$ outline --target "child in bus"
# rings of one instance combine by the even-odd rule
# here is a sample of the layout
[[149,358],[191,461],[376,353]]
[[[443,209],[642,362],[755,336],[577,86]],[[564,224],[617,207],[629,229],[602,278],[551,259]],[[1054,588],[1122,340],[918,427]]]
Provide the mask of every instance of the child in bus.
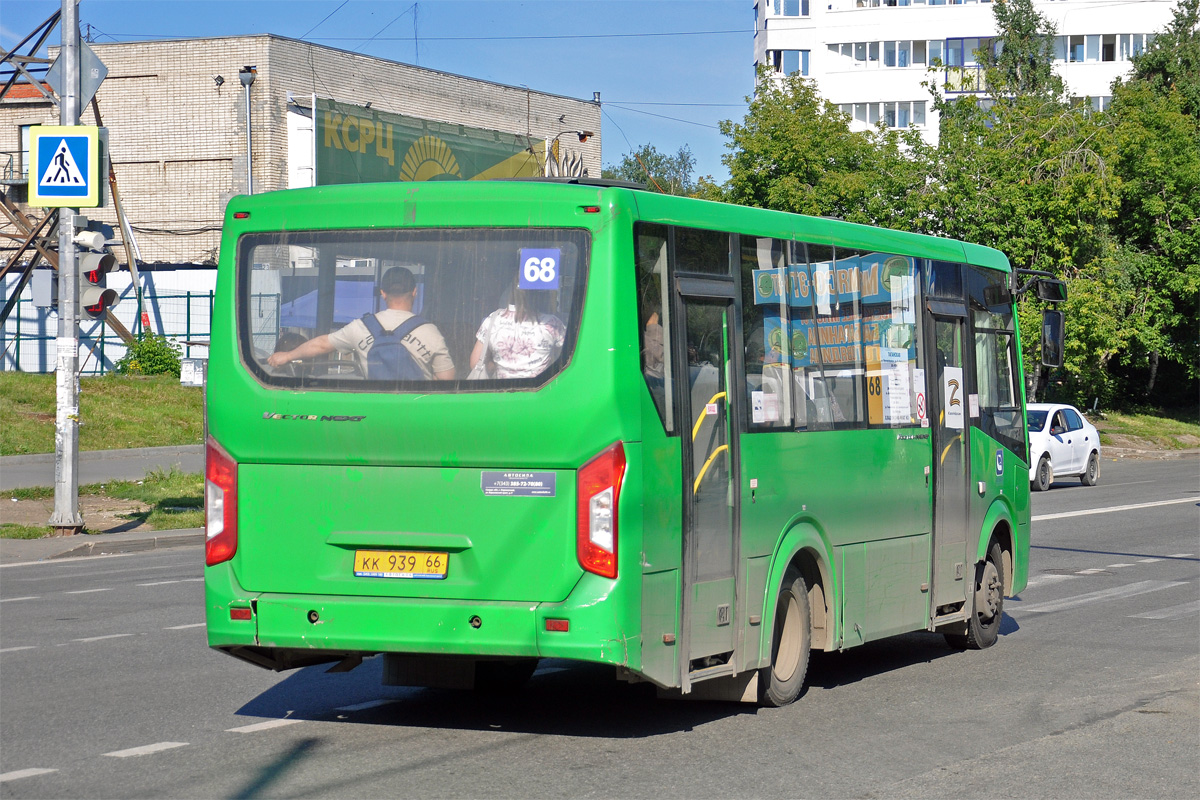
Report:
[[494,378],[507,379],[535,377],[544,371],[560,354],[565,338],[566,328],[562,321],[548,310],[556,293],[551,290],[527,290],[513,284],[511,303],[493,312],[484,319],[476,335],[477,340],[469,359],[471,370],[468,379]]

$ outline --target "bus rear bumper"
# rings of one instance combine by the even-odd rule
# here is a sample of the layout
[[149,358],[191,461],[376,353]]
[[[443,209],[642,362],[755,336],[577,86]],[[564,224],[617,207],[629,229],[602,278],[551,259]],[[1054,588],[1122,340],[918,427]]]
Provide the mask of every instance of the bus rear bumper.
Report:
[[[246,592],[225,564],[207,571],[208,645],[263,667],[278,670],[380,653],[487,658],[563,658],[608,663],[635,669],[640,661],[640,638],[616,619],[608,597],[614,582],[587,574],[563,603],[548,603],[365,597]],[[250,620],[231,620],[230,608],[250,608]]]

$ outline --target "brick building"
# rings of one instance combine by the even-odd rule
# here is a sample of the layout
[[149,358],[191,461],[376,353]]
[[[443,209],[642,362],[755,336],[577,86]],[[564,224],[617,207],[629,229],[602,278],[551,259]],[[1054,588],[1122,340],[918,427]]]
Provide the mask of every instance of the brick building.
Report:
[[[223,210],[229,198],[247,191],[246,92],[238,78],[243,66],[256,66],[257,74],[250,91],[252,173],[255,193],[313,184],[312,98],[335,101],[337,108],[356,107],[364,119],[393,113],[441,129],[462,126],[519,142],[532,151],[527,156],[544,167],[545,141],[558,139],[560,158],[571,158],[593,176],[600,176],[600,104],[469,78],[268,34],[236,37],[89,45],[109,71],[97,95],[125,210],[135,232],[141,260],[152,263],[211,264],[216,260]],[[30,87],[11,92],[0,105],[0,165],[9,180],[4,188],[11,199],[24,200],[24,188],[17,184],[28,163],[27,125],[58,124],[58,109]],[[386,167],[401,181],[404,152],[395,152]],[[111,205],[87,214],[112,224],[116,215]],[[95,124],[90,106],[81,113],[81,124]],[[595,133],[582,143],[575,130]]]

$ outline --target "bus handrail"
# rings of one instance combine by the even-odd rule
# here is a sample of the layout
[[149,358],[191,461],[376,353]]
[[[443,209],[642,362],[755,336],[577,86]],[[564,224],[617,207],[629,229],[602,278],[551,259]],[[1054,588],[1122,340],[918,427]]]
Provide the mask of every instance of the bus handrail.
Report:
[[[703,420],[706,415],[704,412],[701,412],[694,425],[692,433],[692,441],[694,442],[697,436]],[[724,399],[726,396],[726,392],[718,392],[712,396],[705,406],[716,402],[720,399]]]

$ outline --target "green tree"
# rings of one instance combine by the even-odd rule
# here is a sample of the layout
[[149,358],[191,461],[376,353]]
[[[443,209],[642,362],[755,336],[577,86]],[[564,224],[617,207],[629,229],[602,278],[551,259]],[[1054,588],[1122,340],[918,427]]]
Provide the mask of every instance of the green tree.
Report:
[[[1117,169],[1122,185],[1120,213],[1112,225],[1114,236],[1138,268],[1129,273],[1141,305],[1146,311],[1113,365],[1132,400],[1156,402],[1165,390],[1167,401],[1194,403],[1200,360],[1200,336],[1196,333],[1200,311],[1200,49],[1200,0],[1183,0],[1175,10],[1172,23],[1135,62],[1130,78],[1114,82],[1111,115],[1118,154]],[[1172,379],[1163,384],[1159,376],[1162,371]]]
[[1173,12],[1173,18],[1164,31],[1158,34],[1146,50],[1133,58],[1133,71],[1129,81],[1145,83],[1160,95],[1179,93],[1181,112],[1195,118],[1200,118],[1200,0],[1180,0]]
[[819,97],[813,82],[796,74],[779,79],[761,70],[755,96],[747,99],[750,107],[741,124],[726,120],[720,123],[729,151],[722,160],[731,172],[725,195],[730,202],[819,216],[835,216],[852,221],[903,228],[911,227],[913,215],[907,211],[907,195],[923,183],[924,173],[920,160],[909,154],[926,150],[916,131],[903,134],[882,127],[866,132],[851,132],[848,117],[835,106]]
[[1008,0],[994,4],[993,13],[1001,46],[999,54],[987,53],[984,63],[989,64],[989,85],[999,95],[1062,94],[1063,82],[1053,71],[1055,27],[1034,9],[1031,0]]
[[695,166],[695,159],[688,145],[682,145],[674,155],[663,154],[651,144],[645,144],[623,156],[619,164],[602,169],[602,178],[626,180],[644,184],[648,190],[675,195],[692,195],[697,187],[691,176]]

